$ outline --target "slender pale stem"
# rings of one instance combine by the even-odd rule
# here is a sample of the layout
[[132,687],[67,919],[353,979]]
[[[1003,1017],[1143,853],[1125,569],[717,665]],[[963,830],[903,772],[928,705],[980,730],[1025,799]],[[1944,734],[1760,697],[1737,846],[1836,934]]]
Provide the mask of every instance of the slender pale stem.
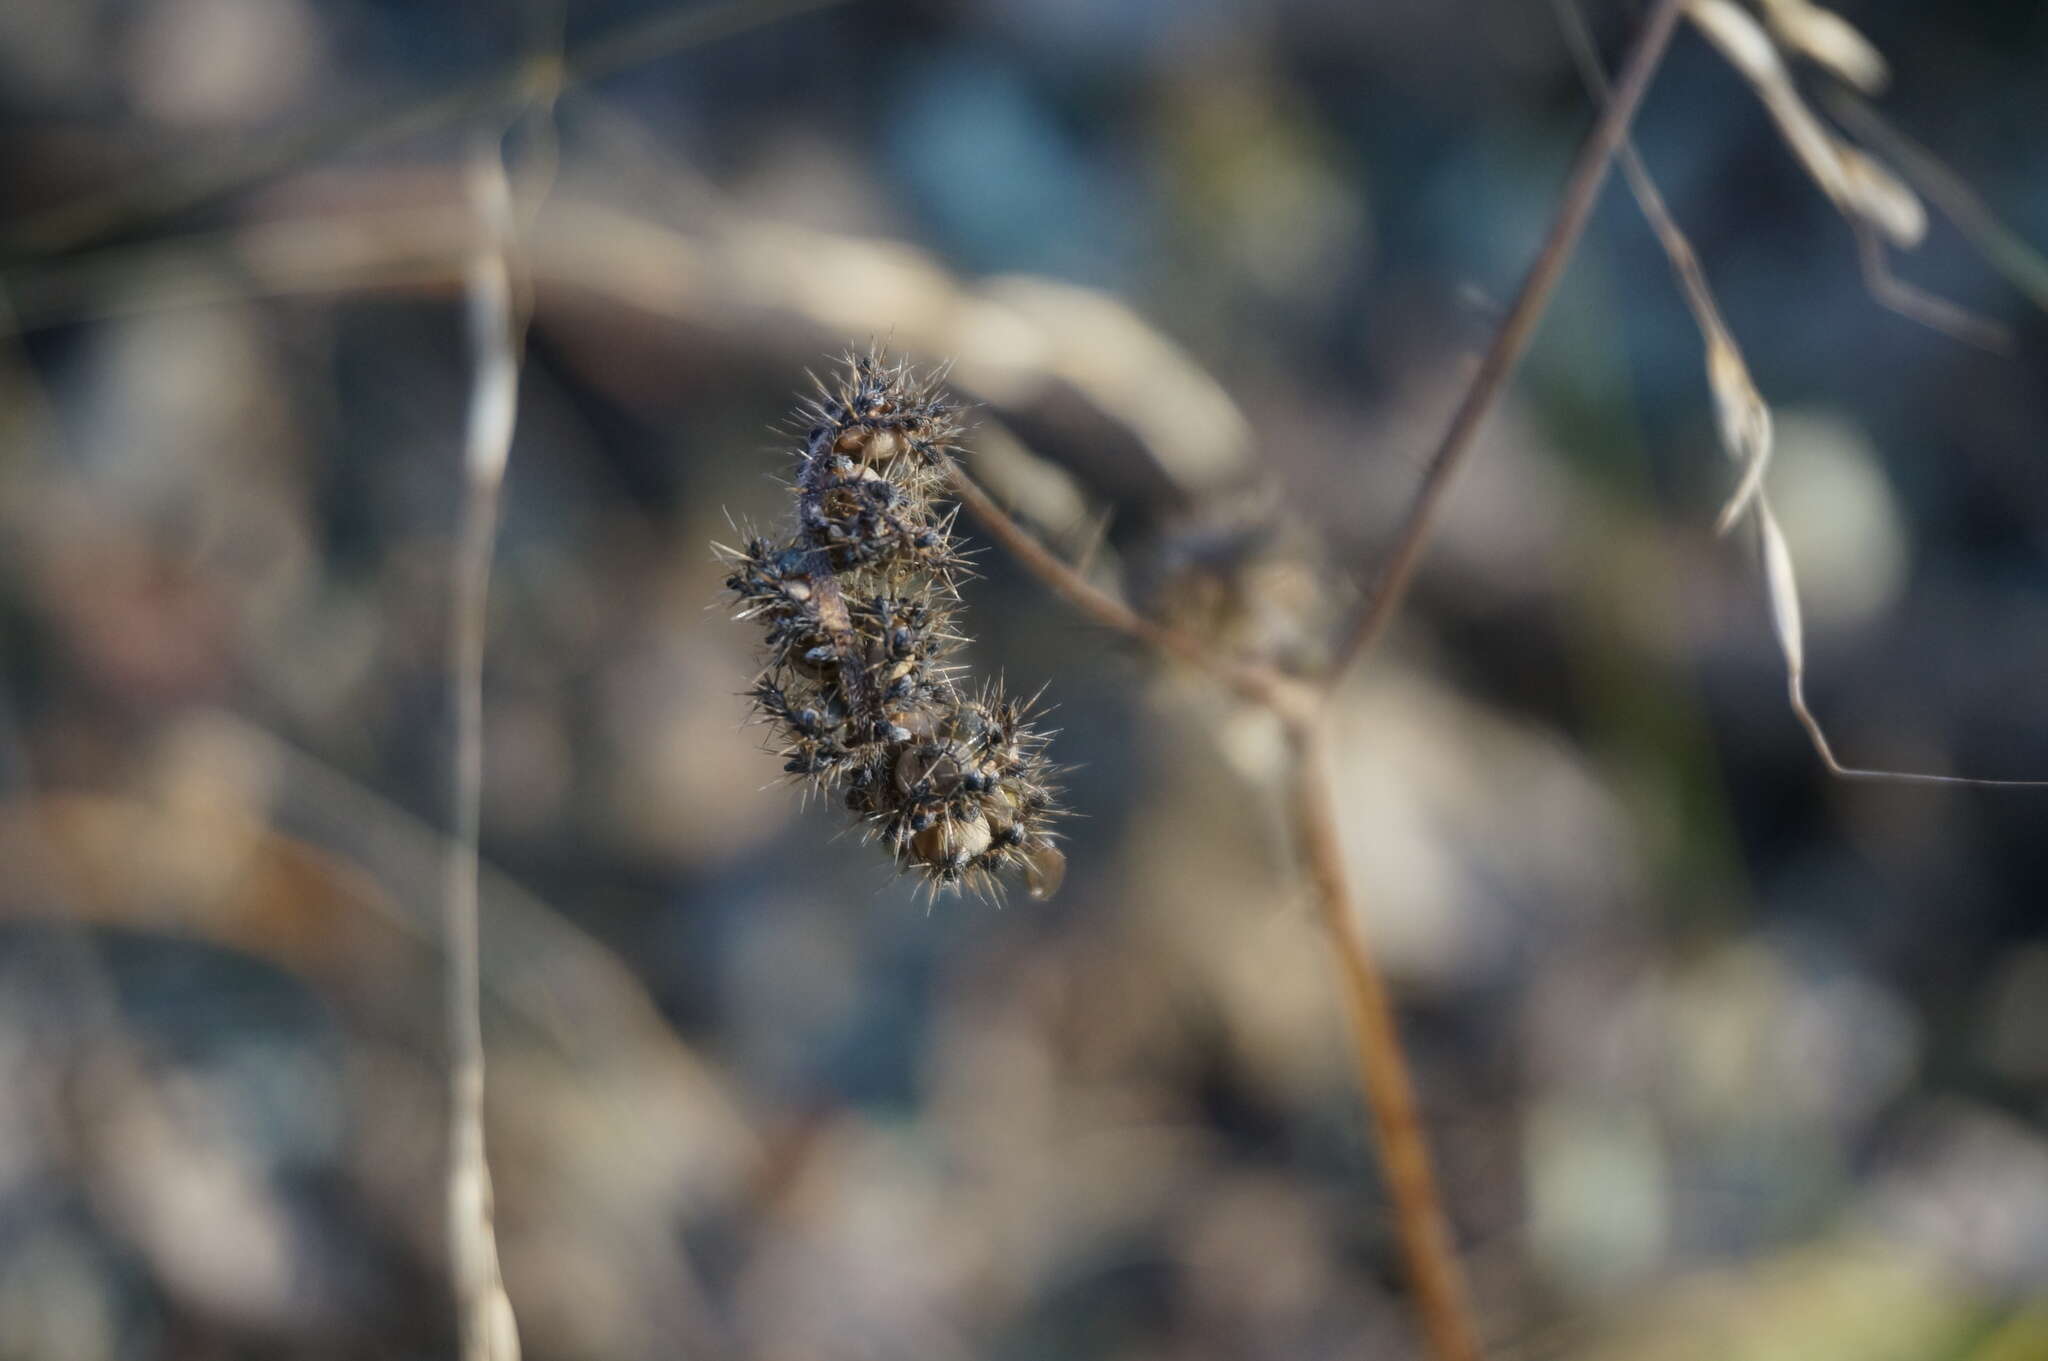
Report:
[[517,1361],[519,1350],[514,1317],[500,1271],[484,1125],[485,1061],[481,1016],[478,847],[483,754],[482,689],[489,575],[502,486],[516,419],[520,360],[510,253],[513,228],[511,191],[495,141],[473,161],[471,191],[481,230],[466,276],[473,367],[464,456],[464,491],[455,560],[448,669],[455,719],[453,834],[448,842],[445,891],[446,1017],[450,1050],[450,1138],[447,1182],[449,1243],[463,1361]]

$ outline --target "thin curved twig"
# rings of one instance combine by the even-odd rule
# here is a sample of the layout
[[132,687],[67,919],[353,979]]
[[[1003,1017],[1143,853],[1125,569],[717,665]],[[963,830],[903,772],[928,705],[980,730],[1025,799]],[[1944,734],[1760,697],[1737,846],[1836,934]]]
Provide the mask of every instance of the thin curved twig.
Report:
[[1509,311],[1493,339],[1431,459],[1378,576],[1342,636],[1329,674],[1339,677],[1371,650],[1401,606],[1432,532],[1450,484],[1528,346],[1586,224],[1612,161],[1684,10],[1686,0],[1657,0],[1630,49],[1614,93],[1582,147],[1568,178],[1558,213]]
[[1355,909],[1337,831],[1326,732],[1327,691],[1261,662],[1224,657],[1198,638],[1150,620],[1093,584],[1016,522],[958,463],[948,463],[952,488],[978,523],[1049,589],[1096,622],[1213,674],[1244,698],[1273,712],[1287,730],[1293,765],[1294,832],[1315,903],[1337,959],[1357,1072],[1394,1209],[1396,1230],[1421,1326],[1435,1361],[1475,1361],[1481,1355],[1463,1276],[1456,1257],[1390,995]]
[[1340,967],[1357,1076],[1374,1130],[1403,1257],[1416,1298],[1416,1310],[1432,1355],[1442,1361],[1474,1361],[1482,1355],[1464,1276],[1458,1262],[1388,984],[1355,911],[1338,832],[1328,740],[1320,724],[1293,726],[1295,833],[1319,913]]
[[1258,662],[1222,657],[1201,640],[1148,619],[1093,585],[1017,523],[957,465],[949,468],[953,486],[976,519],[1045,585],[1096,622],[1208,670],[1245,698],[1271,709],[1286,726],[1291,749],[1295,833],[1317,909],[1337,957],[1358,1074],[1394,1208],[1397,1233],[1422,1332],[1435,1361],[1475,1361],[1482,1355],[1466,1283],[1454,1248],[1390,994],[1359,920],[1342,854],[1334,805],[1325,716],[1330,694],[1348,667],[1368,652],[1401,604],[1451,479],[1529,342],[1588,218],[1595,198],[1683,10],[1685,0],[1659,0],[1633,43],[1616,98],[1606,106],[1581,151],[1546,241],[1436,451],[1380,577],[1334,653],[1335,662],[1316,684],[1305,683]]
[[1318,707],[1318,696],[1310,687],[1261,662],[1222,656],[1201,639],[1148,618],[1093,584],[1014,520],[958,463],[948,459],[946,466],[953,491],[982,527],[1044,585],[1097,623],[1210,673],[1246,699],[1286,715],[1309,715]]
[[516,1321],[500,1272],[484,1126],[485,1056],[482,1032],[478,890],[478,847],[482,777],[482,674],[486,636],[488,581],[503,481],[516,420],[520,351],[512,261],[514,213],[508,177],[496,141],[473,162],[471,185],[480,231],[468,272],[467,297],[474,368],[464,452],[464,491],[456,553],[448,666],[456,722],[453,830],[446,847],[446,997],[449,1044],[450,1140],[447,1181],[449,1238],[462,1361],[519,1361]]

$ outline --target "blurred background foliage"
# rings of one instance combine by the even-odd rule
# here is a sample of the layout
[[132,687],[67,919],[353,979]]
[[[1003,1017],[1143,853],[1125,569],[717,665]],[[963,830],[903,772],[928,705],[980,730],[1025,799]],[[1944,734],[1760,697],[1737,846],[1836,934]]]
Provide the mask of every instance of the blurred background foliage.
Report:
[[[442,647],[467,366],[460,323],[463,149],[510,106],[469,94],[526,57],[629,37],[508,142],[525,203],[533,326],[492,599],[484,837],[490,1116],[508,1285],[535,1358],[1283,1358],[1414,1355],[1384,1204],[1352,1091],[1327,965],[1274,812],[1275,735],[1206,686],[1089,629],[994,552],[968,593],[975,664],[1050,693],[1075,806],[1066,892],[1051,904],[924,903],[826,809],[801,810],[742,721],[754,639],[723,616],[709,541],[781,513],[782,419],[806,367],[874,336],[955,372],[984,414],[977,463],[1052,539],[1159,611],[1282,655],[1303,655],[1370,562],[1547,219],[1590,106],[1546,5],[1025,0],[830,6],[689,47],[650,2],[411,5],[382,0],[19,0],[0,9],[0,647],[0,1358],[422,1357],[447,1354],[435,917],[447,763]],[[1345,829],[1373,934],[1398,980],[1428,1116],[1489,1336],[1501,1357],[2023,1361],[2048,1355],[2048,848],[2040,794],[1852,786],[1828,780],[1790,717],[1750,549],[1709,532],[1726,486],[1693,329],[1633,205],[1611,187],[1528,365],[1464,481],[1393,647],[1347,693],[1341,752]],[[2048,321],[1941,221],[1901,272],[2014,331],[2005,354],[1973,350],[1879,308],[1862,285],[1849,232],[1784,151],[1751,93],[1696,35],[1680,35],[1639,135],[1782,422],[1774,491],[1805,585],[1814,701],[1849,761],[2012,777],[2048,774]],[[2048,241],[2048,11],[2034,3],[1849,5],[1896,71],[1884,107],[2031,242]],[[1611,56],[1638,14],[1600,3],[1588,15]]]

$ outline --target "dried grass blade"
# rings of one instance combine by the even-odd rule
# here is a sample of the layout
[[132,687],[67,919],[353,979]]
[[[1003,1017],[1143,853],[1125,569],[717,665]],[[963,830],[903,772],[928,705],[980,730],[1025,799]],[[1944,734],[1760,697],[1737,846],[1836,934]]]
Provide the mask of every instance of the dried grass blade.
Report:
[[1716,520],[1716,535],[1726,535],[1752,503],[1760,504],[1764,479],[1774,445],[1771,410],[1755,386],[1735,344],[1723,329],[1703,330],[1707,346],[1707,369],[1720,436],[1725,452],[1743,469],[1740,482]]

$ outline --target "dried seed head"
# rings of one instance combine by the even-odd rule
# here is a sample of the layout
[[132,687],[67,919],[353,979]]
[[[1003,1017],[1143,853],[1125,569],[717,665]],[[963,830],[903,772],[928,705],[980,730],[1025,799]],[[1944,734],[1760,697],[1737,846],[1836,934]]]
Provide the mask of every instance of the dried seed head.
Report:
[[780,540],[753,538],[740,550],[726,550],[737,617],[765,625],[764,671],[751,692],[757,717],[771,728],[786,771],[840,797],[905,870],[921,873],[935,890],[966,886],[993,895],[1003,872],[1020,871],[1033,898],[1050,897],[1065,873],[1050,825],[1058,815],[1055,770],[1042,753],[1047,736],[1031,727],[1029,707],[991,687],[972,697],[960,691],[947,660],[963,642],[954,625],[962,561],[951,535],[953,511],[939,500],[946,478],[944,460],[959,432],[953,405],[931,378],[874,352],[848,355],[842,372],[799,412],[806,435],[797,460],[793,524]]

